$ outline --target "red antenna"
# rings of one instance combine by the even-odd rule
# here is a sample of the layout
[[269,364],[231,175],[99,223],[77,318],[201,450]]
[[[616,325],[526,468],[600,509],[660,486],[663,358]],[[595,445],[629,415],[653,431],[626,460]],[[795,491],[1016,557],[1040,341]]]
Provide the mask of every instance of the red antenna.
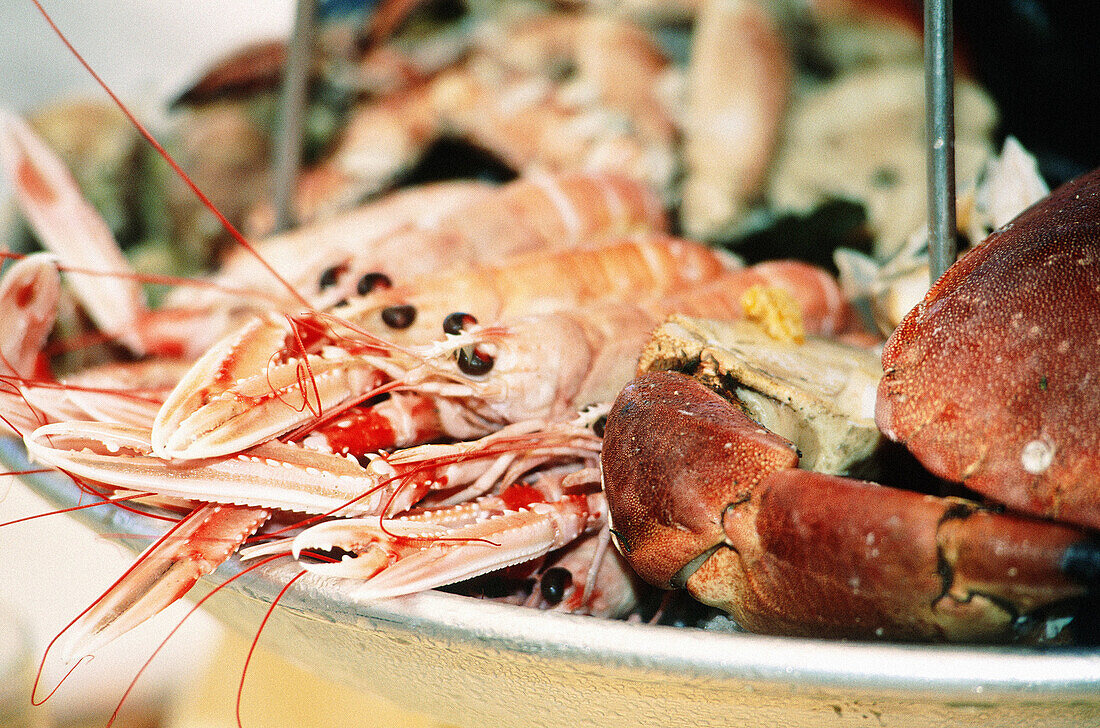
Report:
[[145,127],[76,49],[45,10],[38,0],[31,0],[35,6],[55,33],[79,62],[120,109],[137,131],[149,142],[186,184],[207,209],[211,211],[230,235],[256,258],[290,293],[303,306],[308,309],[312,308],[299,292],[264,259],[255,248],[216,207],[183,170],[174,159]]

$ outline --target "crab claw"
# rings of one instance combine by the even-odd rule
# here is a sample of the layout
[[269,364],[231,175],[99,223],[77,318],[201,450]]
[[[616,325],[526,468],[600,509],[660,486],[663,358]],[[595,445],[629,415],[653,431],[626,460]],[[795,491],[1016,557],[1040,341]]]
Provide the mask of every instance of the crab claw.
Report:
[[884,375],[879,388],[876,421],[885,435],[904,444],[932,473],[955,480],[1011,508],[1100,529],[1100,471],[1096,460],[1100,447],[1100,398],[1096,394],[1096,377],[1100,355],[1100,169],[1062,187],[1028,209],[950,268],[894,331],[883,352]]
[[608,415],[602,460],[610,520],[620,549],[643,578],[663,588],[685,586],[697,599],[726,609],[748,630],[786,634],[901,639],[986,640],[1006,637],[1025,617],[1083,595],[1100,574],[1100,546],[1076,528],[990,512],[964,500],[935,498],[852,479],[795,469],[799,459],[792,444],[751,421],[739,408],[684,374],[660,372],[640,376],[624,390]]

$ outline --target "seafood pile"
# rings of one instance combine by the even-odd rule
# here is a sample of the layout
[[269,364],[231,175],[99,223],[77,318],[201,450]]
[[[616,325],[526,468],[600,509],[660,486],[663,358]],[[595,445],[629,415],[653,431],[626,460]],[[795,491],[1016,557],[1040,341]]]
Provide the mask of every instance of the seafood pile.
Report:
[[[173,280],[160,305],[152,307],[102,214],[88,202],[58,154],[22,118],[0,116],[0,159],[34,235],[50,252],[15,256],[0,280],[0,422],[23,440],[32,460],[63,472],[93,497],[169,516],[173,526],[67,631],[66,655],[83,656],[164,608],[236,552],[248,562],[293,558],[311,578],[344,578],[355,599],[376,599],[444,586],[546,609],[638,620],[653,586],[678,587],[728,611],[743,629],[820,636],[941,640],[1069,639],[1057,630],[1091,594],[1100,573],[1096,487],[1088,458],[1098,447],[1091,379],[1099,361],[1097,236],[1100,178],[1095,173],[1007,220],[1046,192],[1013,147],[991,160],[993,106],[972,83],[961,95],[960,179],[979,180],[962,196],[967,233],[1003,226],[950,271],[894,330],[882,301],[898,309],[898,285],[920,262],[923,167],[912,159],[923,135],[910,119],[920,43],[910,25],[853,3],[809,3],[809,10],[745,0],[692,3],[550,3],[473,13],[425,32],[415,3],[381,3],[353,65],[359,89],[341,132],[299,179],[294,209],[301,226],[234,249],[204,278]],[[837,257],[844,284],[828,270],[792,257],[748,264],[722,246],[762,222],[842,195],[865,203],[873,247]],[[461,138],[509,169],[506,182],[465,178],[416,183],[411,172],[442,138]],[[66,307],[87,318],[106,360],[63,372],[48,352],[81,344],[48,338]],[[185,98],[196,120],[235,114],[224,89],[241,85],[237,58],[214,70]],[[883,115],[859,128],[816,123],[850,112],[869,91]],[[269,228],[270,205],[246,196],[230,205],[252,232]],[[922,470],[927,495],[857,480]],[[882,436],[907,444],[916,460],[889,460]],[[279,49],[265,46],[242,55],[253,72]],[[828,79],[805,71],[810,56],[830,62]],[[812,47],[790,30],[808,21],[816,30]],[[688,40],[682,63],[668,48],[668,37]],[[1082,314],[1068,315],[1064,284]],[[875,308],[875,331],[857,309]]]

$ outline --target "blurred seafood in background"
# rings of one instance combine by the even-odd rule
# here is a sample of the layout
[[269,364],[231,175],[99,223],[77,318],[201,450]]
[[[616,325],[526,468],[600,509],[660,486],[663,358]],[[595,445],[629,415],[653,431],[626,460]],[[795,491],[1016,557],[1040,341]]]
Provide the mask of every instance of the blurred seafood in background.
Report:
[[687,116],[682,127],[684,172],[680,220],[687,235],[710,240],[740,222],[748,207],[761,193],[779,135],[784,110],[790,90],[792,61],[774,20],[769,17],[762,5],[742,0],[706,3],[697,20],[687,75]]
[[[396,187],[456,177],[504,181],[532,171],[614,173],[646,184],[662,197],[687,236],[742,249],[751,261],[792,254],[830,266],[833,246],[854,243],[881,259],[891,257],[923,225],[924,207],[920,9],[910,2],[715,0],[683,3],[390,0],[365,16],[362,8],[327,13],[315,37],[303,141],[305,161],[292,208],[298,223],[325,218]],[[285,45],[275,40],[243,48],[210,67],[176,99],[167,133],[169,148],[229,219],[254,237],[272,232],[274,217],[269,198],[272,139]],[[75,168],[88,170],[90,195],[133,258],[169,263],[172,272],[187,275],[212,266],[233,248],[216,220],[115,118],[111,128],[87,137],[114,139],[106,150],[81,152]],[[968,76],[961,42],[956,141],[959,188],[970,187],[994,149],[998,116],[992,101]],[[788,221],[814,219],[829,239],[791,251]],[[83,102],[43,116],[87,120],[115,115]]]
[[[909,236],[926,225],[926,145],[924,127],[924,73],[920,64],[855,70],[794,101],[787,123],[785,143],[780,150],[768,195],[774,209],[806,212],[830,199],[846,199],[863,205],[876,256],[884,259],[897,252]],[[993,152],[992,136],[997,119],[992,100],[974,84],[961,79],[956,85],[957,122],[955,126],[956,174],[961,186],[971,184]]]
[[[868,313],[883,336],[889,336],[905,315],[920,302],[929,286],[928,230],[919,230],[908,237],[905,244],[888,257],[880,258],[842,247],[835,249],[834,260],[845,295]],[[991,233],[1007,224],[1020,212],[1047,195],[1049,188],[1039,173],[1036,161],[1014,138],[1009,136],[1000,155],[990,159],[974,182],[961,192],[957,200],[957,224],[960,240],[975,243],[982,241]]]

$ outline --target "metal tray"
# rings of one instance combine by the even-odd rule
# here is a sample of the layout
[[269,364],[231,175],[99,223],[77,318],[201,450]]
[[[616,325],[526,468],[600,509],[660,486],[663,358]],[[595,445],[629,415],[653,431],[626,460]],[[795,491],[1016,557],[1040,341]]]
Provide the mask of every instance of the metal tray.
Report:
[[[382,694],[408,709],[430,714],[456,725],[483,728],[516,726],[845,726],[1100,726],[1100,651],[1093,649],[930,646],[809,640],[654,626],[543,612],[437,592],[367,603],[348,598],[337,579],[300,578],[282,599],[263,631],[263,646],[319,676],[374,694]],[[236,579],[203,606],[227,625],[251,637],[275,596],[299,570],[292,563],[275,562]],[[100,508],[81,511],[77,517],[99,532],[157,534],[158,523],[117,509]],[[60,507],[75,505],[81,494],[69,480],[54,473],[22,476],[28,486]],[[30,467],[20,441],[0,437],[0,457],[12,470]],[[234,559],[199,586],[208,591],[243,569]]]

